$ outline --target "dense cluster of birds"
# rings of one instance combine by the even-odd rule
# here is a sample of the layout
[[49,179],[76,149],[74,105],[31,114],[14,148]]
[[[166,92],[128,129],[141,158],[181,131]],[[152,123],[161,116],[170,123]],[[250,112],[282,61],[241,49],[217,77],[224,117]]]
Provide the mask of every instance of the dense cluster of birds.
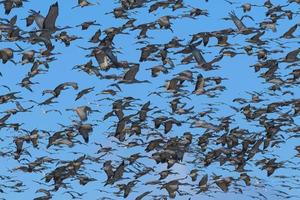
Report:
[[[229,200],[231,195],[242,195],[252,199],[300,199],[300,174],[299,170],[300,146],[300,97],[299,93],[300,75],[299,21],[300,0],[272,1],[268,0],[252,3],[230,0],[218,1],[196,0],[197,8],[189,0],[121,0],[109,2],[114,6],[112,11],[104,13],[102,9],[107,2],[82,0],[63,2],[42,3],[35,0],[1,0],[0,4],[3,8],[0,20],[0,50],[1,72],[0,119],[1,139],[0,197],[10,200],[9,195],[24,194],[38,200],[57,198],[80,199],[188,199],[198,199],[202,196],[213,199],[222,196]],[[103,28],[102,20],[91,14],[88,21],[76,21],[76,25],[61,26],[59,19],[62,15],[61,4],[68,5],[65,12],[73,12],[75,21],[77,11],[95,7],[112,21],[117,20],[118,26]],[[212,18],[227,28],[209,30],[196,24]],[[209,4],[217,7],[222,3],[232,11],[220,13],[222,18],[215,17],[210,9],[202,8]],[[231,91],[246,84],[257,86],[256,90],[238,94]],[[26,5],[35,2],[45,7],[44,11],[27,9]],[[198,32],[185,34],[188,24],[185,20],[197,27]],[[81,53],[80,64],[70,66],[76,55],[75,49]],[[246,75],[240,79],[239,68],[250,69]],[[144,23],[138,18],[155,19]],[[53,67],[62,59],[59,69]],[[23,19],[19,18],[19,13],[27,16]],[[135,44],[127,43],[132,38]],[[120,46],[126,44],[126,51]],[[290,28],[286,24],[293,24]]]

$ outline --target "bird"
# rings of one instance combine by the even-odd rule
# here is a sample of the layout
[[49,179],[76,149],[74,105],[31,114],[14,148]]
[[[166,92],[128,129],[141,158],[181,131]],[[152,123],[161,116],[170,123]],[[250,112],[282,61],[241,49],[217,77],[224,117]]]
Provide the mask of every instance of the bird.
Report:
[[91,124],[84,124],[80,123],[75,125],[79,133],[82,137],[84,139],[85,143],[88,143],[89,141],[89,135],[92,131],[93,133],[93,128]]
[[89,42],[93,43],[97,43],[100,42],[99,36],[100,38],[101,34],[101,30],[99,28],[94,34],[89,41]]
[[95,5],[86,0],[78,0],[78,5],[77,5],[71,8],[73,9],[79,7],[84,8],[82,7],[91,6]]
[[135,77],[139,70],[139,64],[136,64],[134,65],[127,71],[126,72],[122,78],[123,79],[118,82],[119,83],[131,84],[136,83],[150,83],[150,81],[146,80],[141,81],[136,79]]
[[42,94],[44,95],[48,93],[50,93],[54,96],[52,97],[57,97],[62,93],[60,92],[66,89],[68,88],[66,87],[71,87],[75,90],[79,89],[78,88],[78,84],[75,82],[66,82],[62,83],[55,87],[54,90],[44,90]]
[[96,23],[95,19],[94,21],[88,21],[81,23],[83,24],[77,25],[75,26],[77,27],[81,26],[81,30],[87,30],[90,26],[95,25],[93,26],[98,26],[101,24],[97,23]]
[[207,174],[203,176],[199,182],[199,184],[198,184],[200,188],[200,192],[206,192],[208,189],[208,183],[207,185],[208,179],[208,175]]
[[201,66],[207,63],[201,53],[200,50],[198,50],[195,46],[191,45],[190,44],[191,51],[192,49],[192,54],[194,57],[194,58],[199,66]]
[[77,93],[75,100],[76,101],[82,97],[83,96],[93,91],[95,87],[92,87],[84,89]]
[[249,34],[253,32],[253,30],[249,28],[247,28],[241,20],[241,19],[238,18],[234,11],[233,11],[229,13],[230,18],[234,23],[240,33],[241,32],[243,34]]
[[67,110],[71,110],[75,111],[78,116],[79,117],[81,121],[86,121],[88,119],[88,115],[93,111],[89,106],[80,106],[74,109],[65,109]]
[[203,78],[202,74],[200,74],[197,76],[197,80],[195,88],[193,92],[193,93],[198,94],[196,95],[203,94],[205,92],[204,88],[205,84],[204,77]]
[[57,26],[56,28],[55,23],[59,13],[58,12],[58,1],[50,6],[47,14],[46,17],[43,17],[40,13],[33,10],[31,10],[32,15],[33,13],[34,19],[34,20],[39,28],[40,29],[45,30],[51,32],[51,33],[56,31],[57,30]]
[[289,30],[285,32],[281,37],[282,38],[288,39],[295,38],[295,36],[293,34],[296,30],[298,26],[298,24],[295,24],[295,25],[288,29]]
[[300,48],[299,48],[297,49],[296,49],[288,53],[282,61],[283,62],[295,62],[299,60],[299,58],[297,57],[300,52]]

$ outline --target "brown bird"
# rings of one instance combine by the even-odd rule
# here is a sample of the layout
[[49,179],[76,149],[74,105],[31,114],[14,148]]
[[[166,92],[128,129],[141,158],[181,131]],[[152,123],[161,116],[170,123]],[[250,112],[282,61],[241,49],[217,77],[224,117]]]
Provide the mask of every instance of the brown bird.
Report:
[[68,35],[66,31],[63,31],[61,32],[57,35],[54,37],[57,38],[59,40],[60,40],[64,43],[66,47],[70,46],[71,42],[78,39],[82,39],[82,38],[75,35]]
[[282,38],[288,39],[295,38],[295,36],[293,34],[296,30],[298,26],[298,24],[295,24],[295,25],[291,27],[288,31],[284,33],[281,37]]
[[95,22],[97,21],[85,21],[87,22],[83,22],[82,24],[76,26],[76,27],[80,27],[80,25],[82,30],[87,30],[90,26],[95,25],[93,26],[97,26],[101,25]]
[[169,119],[163,122],[164,128],[164,133],[166,134],[171,131],[171,130],[173,126],[173,124],[176,124],[177,126],[181,126],[181,122],[171,118],[172,119]]
[[100,42],[99,36],[100,38],[101,34],[101,30],[99,28],[94,34],[89,41],[89,42],[93,43],[97,43]]
[[75,111],[78,116],[79,117],[81,121],[86,121],[88,116],[92,111],[92,109],[88,106],[80,106],[74,109],[65,109],[67,110],[71,110]]
[[138,80],[135,78],[137,73],[138,73],[139,69],[139,64],[133,64],[135,65],[131,67],[124,75],[121,81],[117,82],[120,83],[124,83],[128,84],[137,83],[150,83],[150,81],[146,80],[141,80],[143,81]]
[[103,169],[107,176],[106,184],[107,183],[108,183],[109,180],[113,177],[114,173],[112,163],[111,165],[112,161],[110,159],[109,161],[105,161],[103,165]]
[[295,62],[300,60],[298,57],[297,57],[300,52],[300,48],[297,49],[292,51],[287,54],[285,58],[284,58],[282,62]]
[[75,90],[79,89],[78,88],[78,84],[75,82],[65,82],[61,84],[60,83],[57,87],[56,86],[54,90],[44,90],[42,94],[43,95],[47,93],[51,93],[54,97],[58,97],[63,90],[67,89],[67,87],[71,87]]
[[39,29],[43,30],[48,31],[51,33],[55,32],[57,30],[57,26],[56,28],[55,23],[59,13],[58,12],[58,2],[57,2],[53,4],[52,4],[49,9],[46,17],[44,17],[37,12],[33,10],[31,10],[31,12],[34,17],[34,19],[36,23],[39,28]]
[[113,184],[117,181],[121,179],[123,176],[123,174],[125,170],[126,165],[124,161],[122,161],[122,162],[116,169],[113,174],[113,175],[107,184]]
[[220,189],[224,192],[228,192],[228,187],[229,187],[232,180],[232,178],[230,177],[226,178],[222,178],[224,179],[219,178],[218,177],[216,181],[215,179],[215,182]]
[[78,0],[78,5],[77,5],[71,8],[73,9],[79,7],[83,8],[83,7],[95,5],[96,4],[93,4],[89,2],[86,0]]
[[76,127],[79,133],[83,138],[86,144],[87,143],[89,142],[89,135],[92,131],[93,133],[93,128],[91,124],[82,124],[80,123],[76,125]]
[[198,174],[197,172],[199,171],[197,169],[193,169],[192,171],[191,169],[189,176],[191,177],[192,181],[196,181]]
[[150,6],[149,10],[147,11],[150,13],[155,11],[159,8],[163,8],[163,9],[169,6],[170,3],[171,5],[171,2],[165,1],[159,1],[161,2],[156,2]]
[[251,185],[251,181],[250,176],[246,173],[241,173],[240,175],[240,179],[244,181],[247,186],[250,186]]
[[21,154],[23,150],[23,146],[24,140],[22,137],[17,137],[19,138],[15,138],[14,141],[14,142],[16,146],[15,159],[19,159],[20,155]]
[[148,69],[146,70],[151,70],[151,73],[152,77],[157,77],[161,72],[165,74],[169,73],[168,72],[168,68],[167,68],[163,65],[157,65],[159,66],[155,66]]
[[146,120],[147,116],[147,113],[150,109],[149,110],[150,102],[149,100],[148,102],[144,104],[139,112],[139,119],[141,122]]
[[139,62],[143,62],[149,59],[149,56],[153,53],[157,52],[159,49],[156,45],[150,44],[142,48],[141,49],[141,53],[140,57]]
[[76,101],[82,97],[83,96],[93,91],[95,87],[89,87],[91,88],[87,88],[82,90],[78,93],[77,94],[76,99],[75,97],[75,101]]
[[16,64],[14,60],[12,60],[14,56],[14,52],[16,52],[16,51],[10,48],[3,48],[5,49],[0,49],[0,59],[2,59],[2,63],[4,64],[8,62],[9,61],[14,62],[12,63]]
[[203,176],[199,182],[199,184],[198,184],[200,188],[200,192],[204,192],[208,190],[208,183],[207,185],[208,179],[208,175],[207,174]]
[[178,17],[172,16],[163,16],[161,17],[156,21],[160,27],[161,30],[162,28],[171,30],[173,33],[172,27],[171,29],[171,24],[170,19],[175,19]]
[[204,93],[205,92],[204,88],[205,84],[204,78],[203,78],[202,74],[200,74],[197,76],[197,80],[195,88],[193,92],[194,94],[199,95]]
[[147,191],[143,193],[136,197],[135,200],[141,200],[152,192],[153,191]]
[[197,49],[194,45],[190,45],[191,51],[192,49],[192,54],[194,57],[194,58],[199,66],[201,66],[207,63],[201,53],[199,49]]
[[176,197],[176,192],[180,192],[178,191],[179,189],[179,185],[187,185],[183,183],[180,183],[179,180],[181,179],[176,179],[178,180],[173,180],[163,184],[161,187],[162,188],[166,189],[168,193],[170,198],[172,198],[172,199]]
[[229,13],[230,18],[234,23],[238,30],[240,32],[244,34],[248,34],[252,33],[252,30],[246,27],[242,21],[237,17],[234,11],[230,12],[232,13]]
[[139,183],[139,180],[134,180],[132,181],[131,181],[126,184],[120,184],[116,185],[118,186],[120,190],[121,191],[119,192],[124,191],[124,193],[123,197],[126,198],[127,198],[130,193],[131,192],[133,187],[137,184],[138,181]]

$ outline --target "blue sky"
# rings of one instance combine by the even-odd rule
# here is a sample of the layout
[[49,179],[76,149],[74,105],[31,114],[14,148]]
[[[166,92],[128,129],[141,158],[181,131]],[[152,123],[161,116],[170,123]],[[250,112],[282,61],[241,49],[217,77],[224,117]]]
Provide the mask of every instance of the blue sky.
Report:
[[[53,41],[55,48],[54,52],[61,53],[55,56],[56,60],[48,64],[50,67],[46,74],[39,74],[32,80],[40,83],[32,86],[33,93],[17,85],[31,68],[32,64],[16,65],[10,62],[0,65],[0,71],[3,75],[0,79],[2,84],[10,87],[12,91],[19,91],[22,98],[20,102],[25,108],[34,105],[32,112],[21,113],[11,116],[9,123],[23,123],[22,128],[28,130],[39,129],[54,132],[61,130],[60,124],[68,126],[72,124],[72,120],[79,120],[74,112],[65,110],[84,105],[88,105],[98,111],[91,114],[87,122],[93,124],[97,124],[90,136],[90,142],[86,144],[77,144],[71,148],[65,146],[46,149],[48,141],[47,134],[39,140],[39,149],[34,149],[31,144],[24,143],[24,148],[31,153],[31,157],[24,155],[20,156],[33,162],[37,157],[46,156],[63,160],[74,160],[84,154],[94,156],[100,147],[95,143],[100,143],[104,146],[110,146],[116,149],[112,154],[106,155],[100,163],[86,161],[85,166],[81,173],[98,180],[83,186],[71,178],[66,180],[78,193],[86,192],[83,199],[100,199],[106,197],[114,199],[123,199],[113,194],[118,191],[118,187],[104,186],[106,176],[101,168],[105,160],[112,160],[116,167],[122,160],[119,156],[125,157],[138,152],[143,153],[145,147],[126,148],[117,144],[117,140],[112,137],[107,137],[115,128],[108,128],[118,121],[115,117],[102,121],[104,115],[112,109],[112,101],[98,101],[106,95],[94,95],[107,88],[114,82],[110,80],[101,80],[97,77],[71,69],[76,65],[85,63],[92,59],[95,65],[96,59],[85,57],[89,52],[77,47],[91,47],[95,45],[87,42],[100,27],[103,37],[105,28],[122,26],[127,20],[115,19],[112,14],[107,14],[120,4],[116,1],[101,1],[91,0],[96,6],[71,9],[78,1],[59,1],[59,15],[55,25],[59,27],[69,26],[74,27],[66,30],[69,35],[76,35],[83,38],[73,41],[68,48],[61,41]],[[148,68],[161,64],[158,60],[140,63],[140,70],[137,75],[137,80],[149,80],[151,83],[121,85],[122,91],[113,98],[121,98],[127,96],[139,98],[134,111],[128,111],[127,114],[136,112],[142,104],[151,101],[151,107],[157,106],[163,110],[163,114],[167,114],[166,110],[170,111],[168,93],[160,97],[155,95],[147,96],[152,91],[160,92],[164,90],[160,86],[180,72],[188,69],[194,71],[194,79],[200,72],[204,77],[219,76],[227,79],[221,82],[227,89],[219,93],[218,97],[210,98],[205,95],[193,95],[194,83],[186,83],[186,89],[190,92],[187,98],[180,100],[187,103],[186,109],[193,106],[195,114],[208,109],[212,103],[217,110],[213,115],[213,119],[203,118],[214,124],[218,124],[218,118],[234,115],[231,128],[239,127],[253,132],[262,130],[253,123],[247,121],[241,112],[237,113],[229,106],[241,106],[231,100],[239,97],[252,99],[248,92],[262,92],[261,98],[267,100],[253,105],[259,107],[273,102],[300,98],[300,93],[297,85],[282,90],[291,90],[295,95],[283,95],[279,92],[275,95],[270,95],[267,88],[272,85],[259,76],[251,66],[258,62],[256,55],[248,56],[244,54],[238,55],[232,58],[225,56],[218,64],[220,69],[209,71],[204,71],[196,67],[196,63],[186,64],[179,64],[184,55],[170,53],[176,67],[167,74],[161,74],[157,77],[153,78]],[[243,194],[236,194],[231,190],[227,193],[223,193],[211,180],[211,174],[238,177],[240,173],[228,171],[233,170],[233,166],[220,167],[218,163],[214,163],[206,168],[201,164],[189,164],[197,154],[197,138],[204,133],[204,129],[191,129],[189,123],[185,123],[180,127],[174,127],[167,137],[181,136],[183,132],[190,131],[194,135],[191,153],[186,153],[184,162],[174,165],[171,169],[179,174],[169,177],[166,181],[186,177],[190,171],[196,167],[199,171],[199,177],[197,183],[203,175],[209,174],[211,186],[209,192],[197,195],[191,187],[181,186],[180,190],[193,194],[190,199],[253,199],[252,195],[257,196],[258,192],[264,195],[268,199],[283,199],[274,195],[278,189],[292,195],[300,194],[299,182],[300,172],[296,169],[300,161],[293,157],[296,153],[294,147],[300,144],[297,138],[290,139],[276,147],[256,156],[245,168],[250,171],[251,177],[257,177],[261,182],[253,180],[252,186],[247,187],[240,181]],[[149,6],[129,11],[129,17],[136,18],[135,25],[156,21],[160,16],[171,15],[176,16],[195,7],[209,11],[208,17],[200,16],[195,19],[184,18],[171,20],[173,32],[169,30],[149,30],[147,42],[157,44],[165,44],[175,36],[183,40],[181,44],[187,44],[195,33],[231,28],[235,29],[233,22],[222,20],[233,9],[239,17],[244,14],[240,6],[247,1],[243,1],[230,5],[227,1],[217,0],[207,2],[203,0],[185,1],[189,6],[183,9],[179,9],[174,12],[168,8],[158,10],[152,13],[148,13]],[[38,173],[25,173],[21,171],[9,171],[27,162],[26,160],[19,162],[11,157],[0,157],[0,175],[11,176],[24,183],[24,192],[19,193],[1,186],[5,193],[0,193],[0,197],[7,199],[32,199],[42,194],[35,191],[40,188],[51,188],[52,181],[46,186],[38,184],[34,181],[44,182],[43,178],[45,174],[55,169],[60,163],[47,164],[48,169]],[[291,27],[299,21],[299,15],[295,15],[293,20],[278,20],[276,33],[268,29],[261,39],[271,42],[266,47],[270,49],[280,49],[284,52],[268,55],[274,59],[280,59],[292,50],[299,48],[299,30],[294,33],[298,38],[288,40],[276,39],[288,47],[284,49],[269,39],[279,37]],[[119,61],[138,62],[140,55],[140,48],[146,45],[136,43],[139,31],[134,31],[126,29],[127,34],[117,35],[114,40],[114,47],[120,52],[116,54]],[[24,7],[13,9],[9,15],[4,15],[3,5],[0,9],[1,17],[9,19],[18,14],[17,26],[30,31],[35,25],[26,28],[24,18],[28,16],[31,9],[46,15],[51,4],[56,2],[52,0],[31,0],[24,3]],[[141,178],[127,199],[133,199],[143,192],[152,191],[152,195],[167,195],[166,190],[160,190],[160,186],[145,185],[146,182],[159,179],[158,172],[167,168],[165,164],[156,165],[153,160],[143,158],[139,160],[147,166],[155,166],[155,172]],[[46,89],[54,89],[59,83],[73,81],[78,83],[79,90],[67,89],[57,99],[58,103],[51,106],[37,106],[29,100],[40,102],[51,96],[42,95],[42,91]],[[278,161],[292,161],[286,164],[286,168],[276,170],[272,176],[267,177],[265,170],[261,170],[255,165],[255,161],[265,157],[270,158],[276,157]],[[15,151],[14,138],[26,133],[3,128],[1,132],[0,152]],[[253,7],[249,13],[255,21],[245,18],[244,22],[247,27],[258,27],[256,23],[266,19],[265,13],[266,9],[262,7]],[[214,37],[206,48],[202,45],[198,46],[204,53],[204,57],[208,61],[219,55],[220,47],[213,47],[217,41]],[[234,44],[235,52],[243,52],[242,47],[246,45],[245,39],[251,36],[238,35],[229,37],[228,42]],[[101,26],[91,26],[88,30],[84,31],[74,26],[94,19]],[[52,193],[54,199],[71,199],[64,188]],[[95,87],[94,91],[75,101],[76,94],[81,90],[90,87]],[[45,47],[28,43],[18,42],[21,48],[38,50]],[[7,47],[17,49],[14,42],[0,41],[0,49]],[[279,65],[279,70],[282,75],[288,74],[291,69],[285,69],[285,63]],[[14,108],[15,103],[1,104],[1,111]],[[103,74],[123,74],[126,70],[113,69]],[[299,12],[299,5],[294,3],[284,8]],[[117,183],[127,183],[132,177],[132,173],[127,172],[124,176],[128,178]],[[176,119],[186,121],[186,116],[175,115]],[[294,121],[295,126],[299,126],[299,116],[295,116]],[[62,115],[57,112],[44,112],[51,109],[57,109],[61,111]],[[187,199],[191,196],[181,196],[177,194],[176,199]],[[275,177],[281,175],[291,177],[286,180]],[[14,60],[20,61],[21,56],[15,53]],[[0,88],[1,95],[7,93],[7,89]],[[282,5],[287,3],[284,0],[274,2]],[[6,180],[0,184],[9,185],[14,185]],[[282,133],[286,139],[292,133]],[[289,185],[294,189],[290,190],[282,185]],[[257,4],[262,4],[257,0],[250,3]],[[149,118],[148,123],[153,126],[152,122]],[[184,182],[191,182],[189,178]],[[77,135],[78,140],[83,140]],[[294,197],[289,199],[298,199]]]

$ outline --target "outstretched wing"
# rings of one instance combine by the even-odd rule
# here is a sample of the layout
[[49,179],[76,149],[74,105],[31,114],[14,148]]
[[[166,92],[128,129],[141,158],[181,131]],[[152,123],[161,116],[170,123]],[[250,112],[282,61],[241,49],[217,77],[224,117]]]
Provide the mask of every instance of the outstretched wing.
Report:
[[236,15],[232,10],[231,14],[230,12],[229,15],[232,20],[240,32],[241,31],[246,29],[246,27],[243,23]]
[[139,70],[139,66],[137,65],[135,66],[134,66],[127,71],[124,76],[123,79],[127,81],[132,81],[134,80],[136,75]]
[[194,57],[199,66],[203,66],[202,65],[207,63],[201,53],[199,49],[198,49],[192,45],[190,45],[190,46],[192,50],[192,54]]
[[55,28],[55,23],[58,16],[58,2],[55,2],[57,3],[51,5],[49,9],[48,13],[45,19],[43,24],[43,28],[49,30],[53,30],[51,31],[55,30],[56,26]]

